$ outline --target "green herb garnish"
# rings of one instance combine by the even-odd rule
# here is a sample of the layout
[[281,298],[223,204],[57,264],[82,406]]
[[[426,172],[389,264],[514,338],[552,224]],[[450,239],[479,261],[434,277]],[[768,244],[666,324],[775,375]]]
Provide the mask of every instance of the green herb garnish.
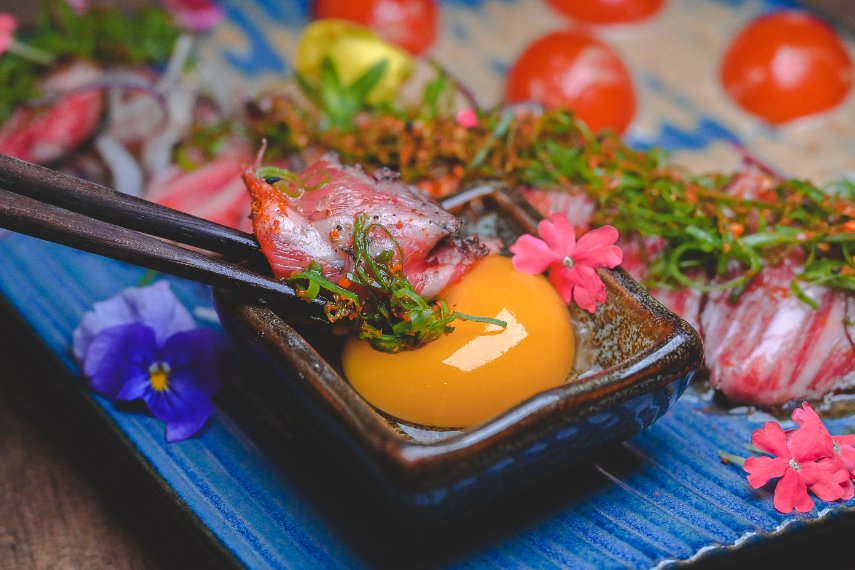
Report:
[[[508,324],[498,319],[470,315],[450,310],[443,299],[429,300],[419,294],[403,274],[403,252],[384,225],[370,222],[367,215],[359,213],[354,220],[354,249],[355,265],[353,271],[347,275],[346,286],[332,282],[323,275],[320,265],[313,261],[306,270],[287,279],[297,285],[298,294],[307,300],[314,300],[322,290],[329,292],[332,298],[326,305],[325,309],[328,320],[333,323],[348,319],[361,340],[366,340],[378,351],[393,353],[418,348],[454,330],[450,324],[457,319],[489,323],[505,328]],[[384,251],[372,257],[369,252],[369,243],[373,232],[385,234],[393,243],[396,249]]]
[[[78,15],[62,0],[51,0],[43,10],[34,26],[22,34],[20,38],[26,45],[53,56],[54,66],[75,59],[90,59],[106,65],[162,64],[167,61],[181,32],[168,13],[158,7],[143,7],[129,14],[127,10],[114,7],[92,6],[84,14]],[[37,80],[50,68],[8,51],[0,59],[0,122],[6,120],[14,109],[41,96]]]
[[351,131],[355,129],[354,119],[358,113],[370,107],[368,97],[372,90],[381,80],[389,65],[387,60],[381,60],[370,67],[350,84],[344,84],[329,57],[323,58],[320,68],[320,77],[317,82],[297,73],[295,76],[301,88],[308,98],[316,104],[320,112],[319,128]]
[[841,180],[824,189],[803,180],[781,180],[764,174],[761,195],[749,200],[729,193],[726,188],[741,174],[694,174],[667,163],[667,153],[660,149],[642,151],[629,148],[614,132],[592,133],[567,110],[549,110],[540,114],[511,112],[502,108],[482,112],[478,127],[462,128],[451,115],[439,113],[443,93],[454,88],[440,73],[425,91],[423,104],[410,108],[364,109],[359,129],[318,129],[312,121],[312,109],[282,111],[282,104],[253,126],[257,134],[269,137],[272,154],[299,152],[309,147],[336,150],[344,163],[358,163],[369,169],[387,167],[400,171],[404,179],[438,197],[484,179],[498,180],[510,185],[586,193],[596,203],[593,225],[613,224],[624,236],[657,237],[665,239],[665,249],[652,262],[646,285],[662,287],[691,287],[704,290],[729,289],[737,293],[763,268],[800,249],[805,260],[804,270],[793,283],[793,290],[807,301],[803,286],[820,285],[855,292],[855,185]]
[[185,171],[192,171],[202,166],[216,157],[225,149],[230,139],[238,139],[244,135],[241,125],[232,119],[228,119],[207,124],[191,124],[189,133],[176,147],[173,152],[173,157],[176,163]]

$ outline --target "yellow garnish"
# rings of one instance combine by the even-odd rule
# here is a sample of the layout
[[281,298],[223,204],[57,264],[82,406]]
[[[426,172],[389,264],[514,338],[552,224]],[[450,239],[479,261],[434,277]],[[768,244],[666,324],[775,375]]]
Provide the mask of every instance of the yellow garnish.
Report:
[[401,87],[412,74],[414,66],[412,57],[404,50],[384,41],[370,29],[344,20],[322,19],[309,24],[305,29],[301,37],[294,62],[296,71],[309,79],[318,79],[321,74],[322,63],[325,58],[329,58],[342,82],[347,85],[351,84],[364,73],[383,60],[387,61],[387,67],[382,77],[367,94],[366,101],[372,105],[394,101]]

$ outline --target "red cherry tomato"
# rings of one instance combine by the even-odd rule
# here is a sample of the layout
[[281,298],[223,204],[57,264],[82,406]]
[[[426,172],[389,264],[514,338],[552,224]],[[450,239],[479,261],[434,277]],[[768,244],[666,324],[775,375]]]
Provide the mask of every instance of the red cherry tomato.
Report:
[[386,40],[400,46],[416,55],[426,51],[433,43],[437,34],[438,18],[438,9],[435,0],[315,0],[313,7],[313,15],[315,19],[332,18],[349,20],[371,28]]
[[852,60],[842,42],[830,27],[815,17],[799,11],[782,11],[758,18],[738,33],[727,50],[721,64],[720,77],[724,89],[744,109],[774,124],[781,124],[803,116],[819,113],[830,109],[843,101],[851,89],[853,78]]
[[604,128],[609,128],[619,133],[624,131],[634,116],[636,105],[636,99],[632,79],[627,69],[619,57],[608,45],[593,37],[579,32],[563,31],[549,34],[537,40],[528,47],[512,66],[508,75],[506,89],[507,102],[537,101],[549,108],[565,107],[570,109],[594,131]]
[[659,11],[664,4],[664,0],[549,0],[549,2],[556,10],[573,19],[594,24],[613,24],[635,22],[649,18]]

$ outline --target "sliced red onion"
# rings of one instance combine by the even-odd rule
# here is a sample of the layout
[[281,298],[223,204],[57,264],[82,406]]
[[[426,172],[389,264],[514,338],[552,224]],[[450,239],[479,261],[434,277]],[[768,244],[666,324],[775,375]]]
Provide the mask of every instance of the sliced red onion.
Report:
[[101,156],[111,172],[113,181],[113,186],[117,191],[137,197],[142,195],[144,185],[142,169],[130,152],[116,139],[107,134],[102,134],[95,139],[94,147]]
[[741,144],[734,142],[730,143],[742,157],[743,164],[750,168],[754,167],[758,169],[762,172],[770,176],[776,180],[784,180],[785,176],[760,158],[753,152]]
[[151,98],[139,93],[130,93],[114,89],[110,89],[108,93],[109,124],[108,133],[125,144],[142,141],[163,129],[168,123],[168,111],[165,105],[169,103],[164,100],[163,105]]
[[162,108],[166,108],[166,99],[149,80],[127,71],[106,71],[99,78],[76,86],[69,89],[58,90],[31,102],[30,105],[35,107],[49,105],[70,94],[97,90],[112,89],[125,91],[132,90],[138,90],[149,94]]
[[172,150],[187,132],[193,119],[193,110],[196,103],[198,89],[183,76],[182,72],[194,48],[193,37],[184,34],[178,40],[172,53],[165,72],[157,82],[157,87],[167,100],[168,121],[164,128],[144,142],[141,153],[141,161],[146,171],[150,173],[161,172],[172,163]]
[[179,37],[171,54],[165,71],[158,80],[157,85],[160,91],[170,84],[181,78],[183,70],[192,53],[194,45],[193,38],[186,34]]
[[167,125],[156,134],[144,141],[141,151],[141,161],[147,172],[154,173],[162,171],[172,163],[172,153],[173,149],[186,133],[192,119],[193,109],[196,99],[195,92],[186,88],[176,87],[168,95],[170,116]]

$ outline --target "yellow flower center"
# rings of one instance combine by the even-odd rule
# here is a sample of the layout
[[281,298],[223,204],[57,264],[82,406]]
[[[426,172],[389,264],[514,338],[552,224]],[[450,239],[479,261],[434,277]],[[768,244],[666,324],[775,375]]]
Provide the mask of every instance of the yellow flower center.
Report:
[[155,391],[160,392],[166,390],[168,387],[168,381],[171,369],[167,363],[163,362],[154,362],[149,369],[149,380],[152,387]]

